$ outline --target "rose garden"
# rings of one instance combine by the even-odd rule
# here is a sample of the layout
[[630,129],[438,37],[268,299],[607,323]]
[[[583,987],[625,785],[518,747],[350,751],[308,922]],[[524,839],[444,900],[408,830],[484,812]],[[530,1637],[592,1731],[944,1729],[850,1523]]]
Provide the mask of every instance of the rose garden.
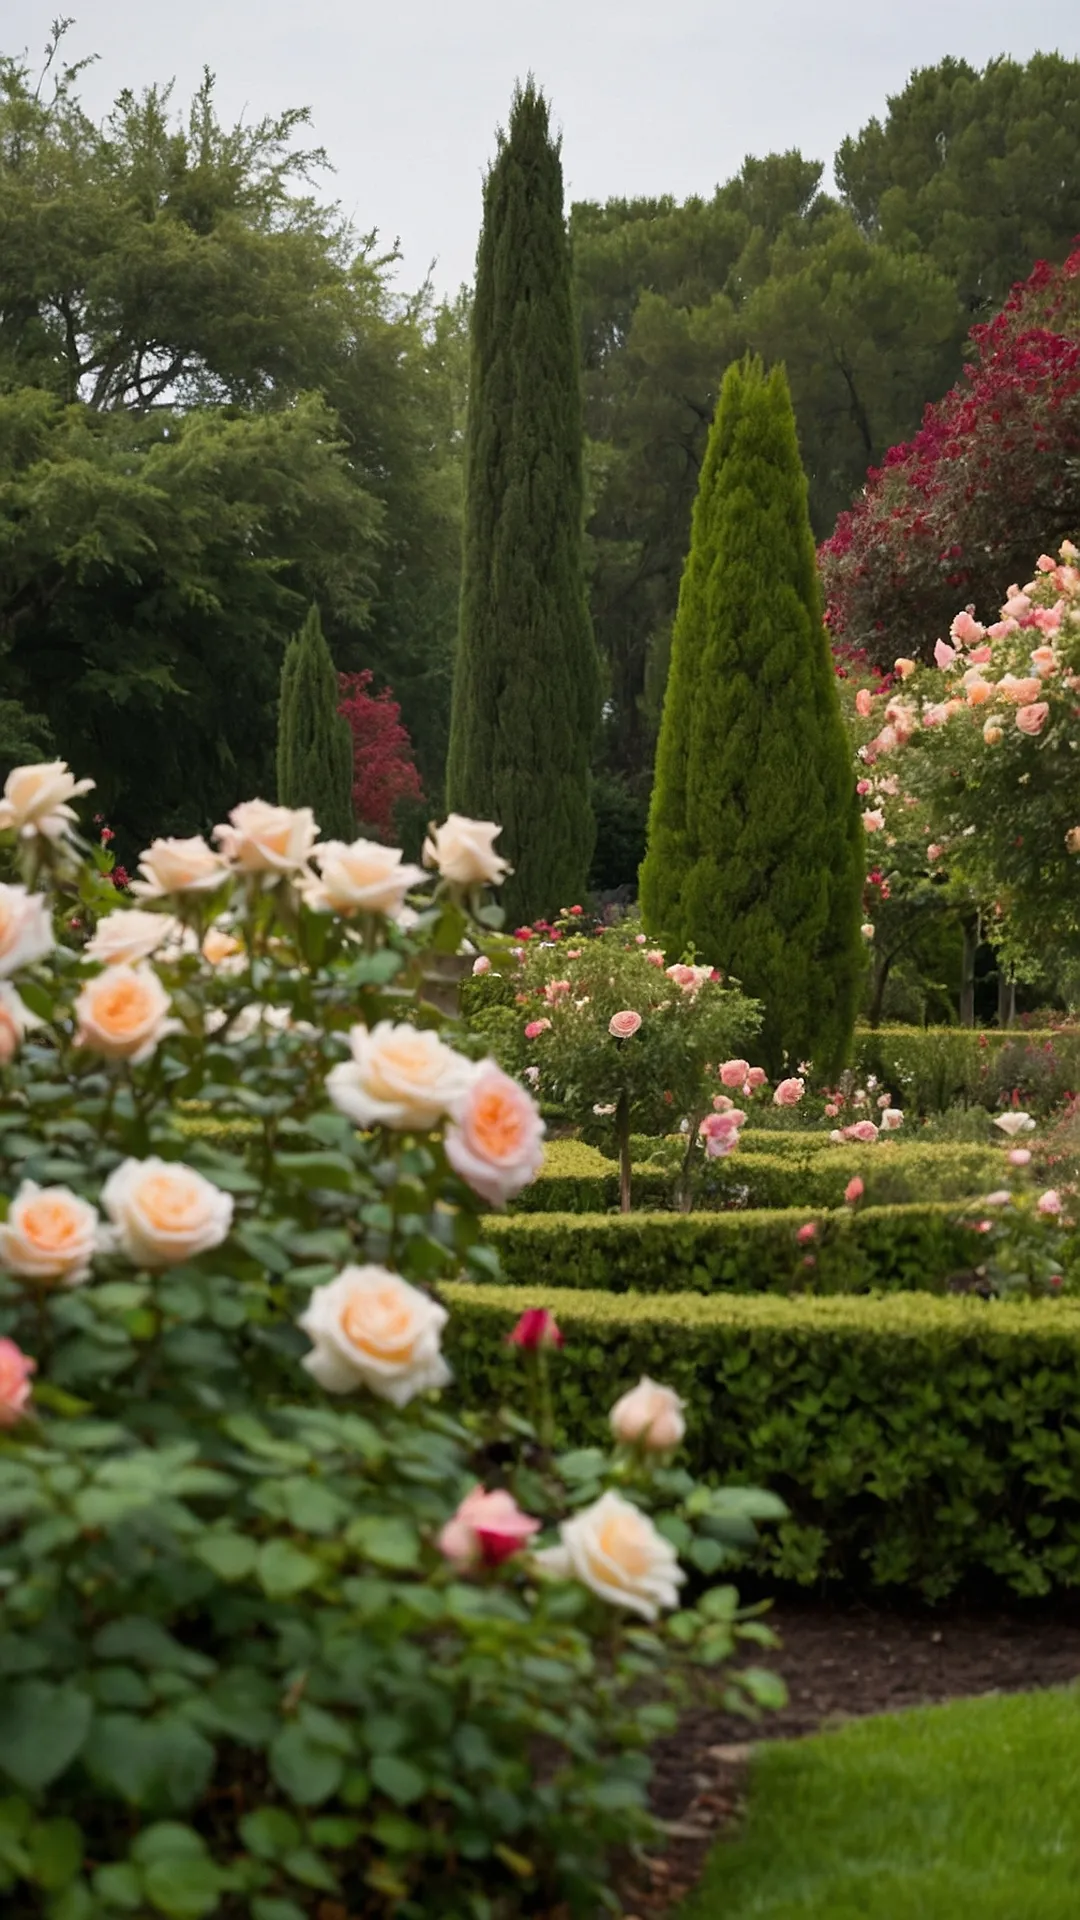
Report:
[[[118,377],[100,289],[73,332],[0,261],[0,780],[0,1893],[11,1920],[677,1920],[1071,1916],[1077,1842],[1080,1466],[1080,252],[1060,233],[972,332],[958,380],[921,391],[922,426],[883,454],[820,542],[796,348],[733,332],[713,368],[670,606],[649,641],[656,700],[643,784],[619,761],[648,708],[600,632],[619,515],[596,505],[619,460],[582,411],[604,368],[581,344],[588,303],[545,98],[519,88],[486,181],[476,281],[462,322],[460,432],[418,431],[401,497],[426,530],[413,549],[360,471],[361,418],[391,419],[307,367],[289,404],[228,390],[230,345],[208,324],[196,361],[94,415],[93,380]],[[57,153],[120,168],[117,121],[102,146],[64,71],[51,98],[11,61],[0,111],[0,240],[47,228]],[[286,123],[263,123],[249,233],[307,300],[318,221],[292,188]],[[377,354],[400,319],[327,223],[323,323]],[[437,597],[420,581],[458,485],[451,649],[401,652]],[[117,257],[201,243],[174,185],[136,233],[119,198]],[[451,317],[425,314],[379,376],[383,401],[416,353],[439,394]],[[169,162],[185,180],[225,141],[205,90]],[[203,490],[181,565],[168,508],[183,448]],[[132,169],[158,120],[123,96]],[[86,520],[50,555],[43,529],[77,497]],[[81,363],[68,391],[53,373],[75,339]]]

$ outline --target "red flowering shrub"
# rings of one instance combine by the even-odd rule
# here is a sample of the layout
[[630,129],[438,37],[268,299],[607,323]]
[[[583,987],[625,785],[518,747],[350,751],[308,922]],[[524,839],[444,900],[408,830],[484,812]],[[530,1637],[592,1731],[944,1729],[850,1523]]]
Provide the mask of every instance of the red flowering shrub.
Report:
[[970,330],[973,357],[963,379],[936,405],[928,407],[916,438],[890,449],[881,468],[870,470],[864,492],[819,551],[829,627],[844,648],[864,649],[869,661],[890,668],[897,656],[928,659],[963,602],[998,606],[1011,582],[1024,579],[1032,553],[1055,549],[1080,527],[1080,244],[1060,267],[1040,261],[993,321]]
[[353,740],[354,761],[353,806],[358,828],[390,841],[395,836],[395,810],[402,801],[422,802],[423,792],[409,733],[401,721],[401,708],[388,688],[375,695],[370,690],[373,674],[370,670],[338,676],[341,696],[339,708],[349,725]]

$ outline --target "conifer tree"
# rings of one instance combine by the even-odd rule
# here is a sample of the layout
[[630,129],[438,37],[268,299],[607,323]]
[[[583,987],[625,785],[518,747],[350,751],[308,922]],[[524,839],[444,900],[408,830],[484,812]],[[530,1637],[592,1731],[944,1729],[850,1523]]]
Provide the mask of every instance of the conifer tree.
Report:
[[645,923],[672,951],[692,947],[764,1003],[763,1053],[771,1072],[810,1058],[827,1075],[841,1066],[850,1040],[862,963],[860,932],[863,840],[851,754],[844,729],[822,609],[803,473],[786,375],[750,359],[728,367],[700,478],[675,624],[641,887]]
[[353,834],[352,787],[352,738],[347,721],[338,711],[338,678],[322,628],[317,608],[312,606],[299,633],[289,642],[282,668],[277,741],[277,784],[279,805],[311,807],[324,839],[352,840]]
[[590,753],[599,711],[599,672],[584,584],[580,375],[559,144],[550,134],[548,104],[531,80],[514,95],[510,123],[486,181],[472,326],[462,587],[446,789],[451,810],[501,823],[503,847],[515,868],[502,893],[512,924],[577,902],[584,890],[596,833],[589,790]]

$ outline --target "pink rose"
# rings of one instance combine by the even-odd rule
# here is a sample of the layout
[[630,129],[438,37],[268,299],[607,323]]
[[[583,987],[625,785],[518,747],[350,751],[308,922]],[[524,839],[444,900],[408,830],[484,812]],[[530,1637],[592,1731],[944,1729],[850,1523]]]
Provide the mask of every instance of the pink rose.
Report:
[[507,1338],[507,1343],[528,1351],[534,1351],[540,1348],[555,1347],[561,1348],[564,1344],[564,1338],[553,1314],[546,1308],[525,1309]]
[[932,863],[938,860],[941,856],[944,850],[940,844],[932,843],[927,848],[927,859]]
[[808,1222],[799,1228],[796,1235],[797,1243],[801,1245],[806,1245],[814,1241],[817,1235],[817,1225],[813,1222]]
[[451,1167],[475,1191],[495,1207],[501,1207],[535,1179],[542,1164],[544,1124],[530,1095],[491,1060],[483,1064],[460,1100],[451,1109],[452,1122],[445,1134],[445,1151]]
[[801,1078],[793,1077],[781,1081],[775,1090],[773,1097],[773,1104],[779,1107],[793,1107],[799,1103],[805,1093],[805,1083]]
[[487,973],[491,968],[491,961],[488,956],[481,954],[475,959],[472,970],[474,976],[480,976]]
[[705,1141],[706,1153],[709,1159],[727,1157],[736,1149],[739,1143],[738,1128],[728,1128],[721,1134],[710,1134]]
[[969,656],[970,661],[973,666],[982,666],[990,663],[993,657],[992,647],[988,645],[982,645],[973,649]]
[[865,1119],[855,1123],[843,1130],[845,1137],[863,1144],[871,1144],[877,1140],[879,1130],[876,1124],[869,1119]]
[[854,1176],[848,1183],[845,1189],[844,1198],[846,1204],[853,1206],[862,1198],[864,1191],[864,1183],[860,1177]]
[[857,691],[855,702],[856,713],[862,717],[868,717],[872,710],[872,697],[869,691],[864,688]]
[[633,1037],[642,1027],[642,1016],[634,1010],[624,1010],[614,1014],[609,1021],[608,1030],[612,1037],[623,1039]]
[[1047,1216],[1058,1216],[1062,1211],[1062,1200],[1057,1190],[1051,1189],[1044,1192],[1037,1201],[1037,1208],[1040,1213]]
[[1040,733],[1049,715],[1049,705],[1045,702],[1035,702],[1018,708],[1016,718],[1017,727],[1026,735],[1034,736]]
[[874,832],[882,830],[885,824],[884,815],[881,809],[865,810],[861,816],[865,832]]
[[451,1520],[445,1524],[438,1536],[439,1548],[446,1558],[462,1569],[480,1566],[496,1567],[523,1547],[540,1528],[541,1522],[521,1512],[510,1492],[503,1490],[488,1492],[478,1485],[463,1499]]
[[759,1067],[751,1067],[747,1075],[747,1085],[752,1093],[759,1090],[768,1084],[768,1079],[765,1070]]
[[637,1446],[646,1451],[667,1452],[679,1445],[685,1434],[684,1401],[672,1390],[643,1375],[637,1385],[619,1398],[611,1409],[609,1420],[615,1440],[625,1446]]
[[860,797],[864,796],[871,791],[872,784],[869,779],[863,778],[857,781],[856,788],[856,792]]
[[559,1000],[569,995],[571,988],[571,983],[567,980],[559,980],[546,983],[543,989],[544,998],[548,1005],[556,1004]]
[[721,1064],[719,1071],[719,1076],[723,1085],[727,1087],[741,1087],[746,1084],[751,1070],[747,1061],[739,1059],[731,1059]]
[[543,1033],[551,1028],[552,1021],[545,1017],[527,1023],[524,1030],[525,1037],[530,1040],[537,1038]]
[[36,1362],[21,1351],[13,1341],[7,1338],[0,1338],[0,1428],[14,1426],[26,1413],[31,1394],[30,1377],[36,1370]]
[[644,956],[647,962],[652,965],[661,968],[664,966],[665,960],[664,950],[654,949],[648,951]]
[[699,1134],[707,1140],[727,1138],[737,1134],[740,1127],[745,1123],[747,1117],[744,1111],[732,1108],[726,1111],[718,1111],[705,1115],[699,1125]]
[[1029,1149],[1019,1147],[1009,1150],[1007,1157],[1010,1163],[1017,1167],[1024,1167],[1030,1163],[1033,1154]]
[[968,647],[979,643],[985,636],[985,627],[974,619],[970,610],[965,610],[955,617],[950,628],[950,636],[957,645]]
[[838,1114],[840,1110],[836,1104],[829,1102],[824,1107],[824,1116],[830,1118],[835,1118]]
[[935,642],[934,653],[935,662],[938,668],[943,671],[953,664],[956,658],[956,649],[939,639]]

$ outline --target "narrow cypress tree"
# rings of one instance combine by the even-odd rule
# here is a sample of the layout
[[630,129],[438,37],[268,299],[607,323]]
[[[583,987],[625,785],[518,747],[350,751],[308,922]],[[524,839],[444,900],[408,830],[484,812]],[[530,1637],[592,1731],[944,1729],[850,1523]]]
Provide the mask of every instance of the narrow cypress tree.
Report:
[[514,95],[509,128],[486,180],[472,324],[463,574],[447,775],[448,805],[455,811],[500,822],[503,848],[516,869],[502,892],[512,923],[576,902],[584,890],[596,833],[589,791],[589,760],[599,707],[599,669],[584,585],[581,394],[559,143],[550,136],[548,104],[531,80]]
[[311,608],[299,633],[289,642],[282,668],[277,741],[277,796],[280,805],[311,807],[324,838],[351,840],[354,829],[352,803],[352,737],[346,720],[338,713],[338,680],[316,607]]
[[645,923],[674,950],[692,946],[764,1002],[763,1055],[771,1071],[806,1058],[828,1075],[842,1065],[850,1040],[862,963],[859,928],[864,851],[853,771],[825,628],[803,476],[785,371],[748,359],[725,375],[700,480],[674,632],[641,888]]

